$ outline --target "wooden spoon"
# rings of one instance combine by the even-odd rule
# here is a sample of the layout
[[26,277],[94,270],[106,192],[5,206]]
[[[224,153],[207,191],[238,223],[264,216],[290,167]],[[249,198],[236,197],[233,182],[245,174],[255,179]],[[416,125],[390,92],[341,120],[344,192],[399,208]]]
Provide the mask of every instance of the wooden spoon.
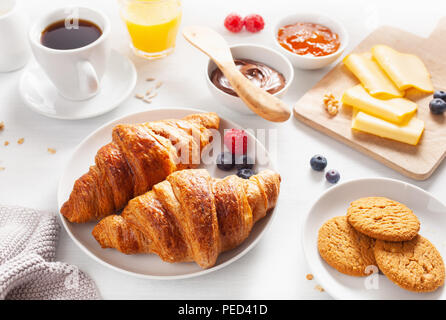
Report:
[[237,68],[234,62],[231,52],[227,43],[221,35],[209,28],[198,26],[188,26],[183,29],[183,35],[186,40],[210,57],[216,64],[226,77],[234,90],[238,95],[251,110],[265,119],[274,122],[282,122],[288,120],[291,114],[289,107],[279,99],[260,88],[256,86],[241,73]]

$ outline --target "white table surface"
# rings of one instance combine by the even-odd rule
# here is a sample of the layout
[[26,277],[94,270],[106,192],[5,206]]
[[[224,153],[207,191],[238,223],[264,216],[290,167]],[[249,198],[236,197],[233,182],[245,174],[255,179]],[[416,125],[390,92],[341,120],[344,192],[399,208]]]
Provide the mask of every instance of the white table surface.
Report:
[[[226,268],[198,278],[172,281],[154,281],[137,279],[106,268],[90,258],[77,247],[62,229],[57,255],[58,260],[77,265],[94,279],[103,297],[109,299],[328,299],[328,295],[315,290],[316,281],[306,280],[305,275],[310,272],[304,258],[300,242],[302,217],[321,193],[329,187],[322,174],[313,172],[309,166],[309,158],[318,152],[327,156],[330,167],[340,170],[342,181],[366,177],[390,177],[416,184],[440,198],[444,197],[446,171],[443,163],[429,180],[420,182],[406,178],[388,168],[336,141],[323,135],[293,119],[281,124],[269,123],[256,116],[241,116],[218,104],[208,91],[204,76],[205,57],[179,36],[175,53],[164,60],[153,62],[144,61],[133,56],[127,47],[126,32],[118,16],[117,3],[113,0],[24,0],[26,14],[32,19],[48,9],[65,4],[87,5],[103,10],[112,19],[113,47],[133,59],[138,71],[138,85],[134,92],[143,92],[147,85],[145,78],[152,76],[165,82],[151,106],[131,97],[117,109],[105,115],[88,120],[68,121],[50,119],[34,113],[23,104],[18,92],[18,83],[22,71],[0,75],[0,120],[5,122],[6,128],[0,135],[0,166],[7,169],[0,172],[0,203],[57,211],[56,193],[59,179],[66,163],[76,146],[82,139],[104,123],[130,113],[151,109],[187,106],[218,112],[220,116],[230,119],[247,128],[277,128],[279,137],[277,166],[283,178],[277,215],[271,227],[256,247],[244,257]],[[182,25],[199,24],[210,26],[222,33],[229,43],[250,42],[273,46],[272,29],[276,20],[289,13],[307,11],[320,11],[331,15],[344,23],[350,36],[349,50],[380,24],[393,25],[423,36],[428,35],[446,8],[446,2],[424,0],[413,4],[409,1],[349,1],[317,0],[307,1],[283,0],[267,1],[251,0],[235,1],[183,0],[184,12]],[[266,28],[260,33],[252,35],[246,32],[238,35],[229,34],[222,26],[224,17],[233,10],[245,15],[254,12],[262,14],[266,21]],[[296,70],[294,81],[284,100],[291,105],[318,81],[329,69],[315,71]],[[48,147],[55,148],[58,152],[53,155],[47,152]],[[26,138],[23,145],[18,145],[17,140],[22,137]],[[7,147],[2,146],[5,139],[12,143]]]

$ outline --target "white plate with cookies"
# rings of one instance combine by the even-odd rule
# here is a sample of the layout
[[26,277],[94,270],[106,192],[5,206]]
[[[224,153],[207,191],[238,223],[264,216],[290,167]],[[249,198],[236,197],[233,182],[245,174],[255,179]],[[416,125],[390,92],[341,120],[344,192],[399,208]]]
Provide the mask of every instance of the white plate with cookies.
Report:
[[[303,223],[302,238],[303,249],[308,263],[316,281],[335,299],[446,299],[446,292],[443,285],[430,292],[419,292],[434,284],[438,285],[444,283],[444,263],[442,258],[446,257],[446,238],[444,234],[446,227],[446,206],[429,193],[411,184],[392,179],[382,178],[369,178],[350,181],[330,188],[316,201],[307,214]],[[374,240],[363,239],[383,236],[373,234],[381,220],[365,220],[365,229],[353,221],[352,216],[347,217],[347,212],[353,201],[369,197],[383,197],[398,202],[407,213],[413,212],[416,218],[407,223],[404,221],[394,229],[410,227],[418,218],[419,224],[414,226],[408,236],[411,240],[404,241]],[[375,258],[377,262],[365,269],[367,275],[359,276],[352,276],[359,260],[368,261]],[[358,245],[359,249],[350,247],[352,242]],[[356,255],[362,256],[357,259],[350,259]],[[360,202],[359,209],[364,209]],[[327,260],[327,253],[331,256]],[[345,238],[348,243],[344,245]]]

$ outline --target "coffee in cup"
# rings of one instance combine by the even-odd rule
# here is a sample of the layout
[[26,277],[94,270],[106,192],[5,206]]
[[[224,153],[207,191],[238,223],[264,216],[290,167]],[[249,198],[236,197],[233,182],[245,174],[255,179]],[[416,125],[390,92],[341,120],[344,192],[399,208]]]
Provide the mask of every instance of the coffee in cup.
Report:
[[69,100],[84,100],[92,97],[99,92],[101,79],[105,71],[110,50],[109,38],[110,30],[110,21],[102,12],[86,7],[73,7],[53,10],[36,21],[30,29],[29,36],[33,53],[38,63],[61,95]]
[[102,30],[93,22],[87,20],[79,19],[75,28],[67,28],[65,20],[60,20],[49,25],[42,31],[41,42],[45,47],[58,50],[68,50],[81,48],[90,44],[99,39],[102,34]]

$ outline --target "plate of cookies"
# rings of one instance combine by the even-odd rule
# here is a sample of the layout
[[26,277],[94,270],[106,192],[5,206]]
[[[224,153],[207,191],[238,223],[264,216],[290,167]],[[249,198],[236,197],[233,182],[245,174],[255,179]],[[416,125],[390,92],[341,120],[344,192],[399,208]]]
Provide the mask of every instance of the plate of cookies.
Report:
[[446,293],[444,289],[445,271],[443,258],[446,254],[446,241],[444,234],[446,223],[446,205],[427,192],[413,185],[398,180],[382,178],[370,178],[350,181],[329,189],[318,199],[309,211],[303,225],[302,240],[305,256],[316,280],[335,299],[446,299]]

